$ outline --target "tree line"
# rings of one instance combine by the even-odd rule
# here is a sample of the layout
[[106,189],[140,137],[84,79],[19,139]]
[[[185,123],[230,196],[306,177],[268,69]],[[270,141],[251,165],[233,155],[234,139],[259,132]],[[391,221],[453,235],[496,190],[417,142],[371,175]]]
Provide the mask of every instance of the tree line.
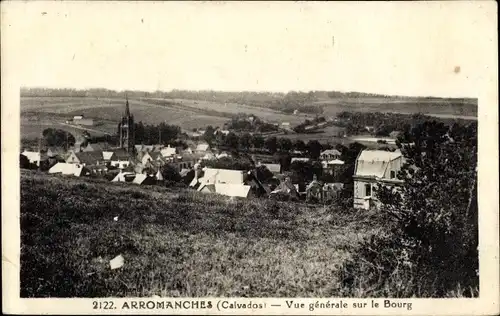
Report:
[[462,125],[466,125],[471,122],[467,120],[447,118],[436,118],[419,113],[413,114],[412,115],[395,113],[367,112],[355,112],[343,111],[337,115],[337,120],[334,124],[341,127],[345,127],[348,134],[353,135],[367,133],[366,127],[369,126],[373,127],[372,133],[377,136],[388,137],[392,131],[398,131],[409,135],[413,127],[423,124],[429,121],[438,121],[448,125],[451,125],[455,123]]

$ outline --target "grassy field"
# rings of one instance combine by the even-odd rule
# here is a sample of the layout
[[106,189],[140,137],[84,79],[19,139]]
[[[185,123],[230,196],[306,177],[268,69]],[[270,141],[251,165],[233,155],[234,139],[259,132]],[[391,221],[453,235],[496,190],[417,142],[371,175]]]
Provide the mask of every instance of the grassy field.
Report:
[[394,99],[378,97],[362,97],[358,98],[343,98],[318,101],[314,103],[319,106],[323,106],[325,115],[335,117],[338,113],[343,111],[374,112],[391,112],[404,114],[421,113],[437,117],[452,118],[477,119],[477,101],[463,100],[434,99],[430,100],[415,98]]
[[[83,114],[87,117],[92,118],[104,124],[90,128],[98,130],[102,130],[102,133],[96,132],[91,132],[91,134],[96,135],[112,132],[116,132],[116,125],[120,119],[124,112],[125,99],[113,99],[85,97],[43,97],[39,98],[27,97],[21,97],[21,117],[25,117],[36,115],[41,117],[42,124],[47,125],[57,125],[75,115]],[[208,125],[221,126],[229,119],[227,117],[213,116],[200,113],[189,108],[156,105],[156,103],[137,100],[129,100],[131,111],[134,116],[136,121],[141,121],[146,124],[157,124],[164,122],[181,126],[184,130],[190,130],[193,128],[203,128]],[[33,137],[38,134],[39,122],[24,120],[21,127],[22,136],[28,138]]]
[[[253,114],[271,122],[288,122],[293,126],[303,122],[307,118],[311,119],[312,115],[300,114],[296,115],[286,114],[267,108],[241,104],[182,99],[139,98],[141,99],[130,99],[131,110],[135,117],[136,121],[141,121],[146,124],[157,124],[164,122],[180,126],[185,130],[190,130],[194,128],[204,128],[209,125],[216,126],[222,126],[232,115],[240,113]],[[123,113],[124,109],[125,99],[121,98],[67,97],[21,97],[21,118],[26,118],[34,114],[38,115],[43,125],[65,129],[78,136],[82,131],[71,127],[63,127],[59,124],[75,115],[83,114],[102,124],[92,128],[91,135],[99,136],[116,131],[116,125]],[[334,117],[341,111],[356,111],[410,113],[421,112],[432,116],[477,119],[477,102],[440,99],[434,100],[411,98],[396,99],[376,97],[370,97],[344,98],[322,100],[315,103],[324,107],[324,114],[328,117]],[[315,139],[325,142],[330,141],[341,129],[337,127],[329,127],[320,133],[312,134],[291,134],[282,136],[292,139],[301,139],[305,141]],[[36,138],[39,133],[40,123],[22,119],[21,124],[21,135],[26,138]]]
[[[141,187],[129,184],[112,184],[104,181],[57,177],[24,170],[21,175],[21,297],[65,297],[148,296],[155,295],[175,297],[191,296],[286,297],[330,297],[356,293],[360,296],[368,296],[369,292],[344,288],[342,280],[343,265],[366,239],[384,232],[383,226],[372,213],[364,211],[342,211],[334,208],[263,200],[234,200],[224,197],[188,191],[176,191],[161,187]],[[109,260],[120,254],[125,258],[125,265],[119,269],[110,271]],[[112,219],[119,215],[118,222]]]

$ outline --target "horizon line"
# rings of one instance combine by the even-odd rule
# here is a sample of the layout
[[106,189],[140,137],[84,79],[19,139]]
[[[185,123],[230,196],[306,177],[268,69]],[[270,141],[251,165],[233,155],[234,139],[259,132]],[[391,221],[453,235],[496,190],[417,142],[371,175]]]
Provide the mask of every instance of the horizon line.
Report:
[[343,94],[350,94],[355,93],[382,97],[405,98],[418,98],[451,99],[467,99],[476,100],[479,98],[471,97],[448,97],[425,95],[413,96],[409,95],[389,94],[357,91],[349,90],[351,91],[333,90],[316,90],[312,89],[308,90],[290,90],[286,91],[260,90],[228,90],[206,89],[178,89],[176,88],[168,90],[153,90],[115,89],[99,87],[80,88],[68,87],[55,87],[33,86],[21,86],[20,89],[34,89],[57,90],[73,90],[78,91],[103,90],[118,93],[136,92],[143,93],[161,93],[184,92],[204,92],[227,93],[249,93],[272,94],[280,94],[285,95],[289,93],[298,93],[321,92],[333,92]]

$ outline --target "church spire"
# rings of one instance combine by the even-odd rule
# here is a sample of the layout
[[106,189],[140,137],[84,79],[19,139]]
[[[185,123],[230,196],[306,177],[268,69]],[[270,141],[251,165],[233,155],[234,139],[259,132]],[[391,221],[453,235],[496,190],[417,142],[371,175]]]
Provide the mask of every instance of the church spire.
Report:
[[126,103],[125,116],[128,117],[130,116],[130,112],[129,105],[128,96],[126,93]]

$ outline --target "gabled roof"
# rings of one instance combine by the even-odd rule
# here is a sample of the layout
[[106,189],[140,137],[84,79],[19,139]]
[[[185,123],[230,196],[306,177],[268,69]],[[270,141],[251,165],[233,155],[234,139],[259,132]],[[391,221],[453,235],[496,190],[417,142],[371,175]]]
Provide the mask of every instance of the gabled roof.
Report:
[[91,149],[90,148],[94,151],[103,151],[110,148],[110,146],[108,143],[104,142],[100,142],[98,143],[88,143],[86,147],[84,148],[87,150]]
[[306,187],[306,191],[307,191],[315,187],[322,188],[323,186],[318,180],[314,180],[310,182]]
[[177,152],[175,147],[172,147],[168,146],[170,147],[165,147],[161,149],[161,155],[164,155],[162,156],[167,157],[175,155],[176,153]]
[[206,151],[210,149],[209,145],[206,143],[201,143],[196,146],[196,151]]
[[291,179],[283,179],[285,180],[281,181],[277,188],[272,192],[270,193],[276,193],[281,192],[296,196],[298,196],[298,192],[296,187],[294,186],[290,180]]
[[303,157],[293,157],[292,159],[291,157],[291,162],[297,161],[301,161],[306,162],[310,160],[309,158]]
[[331,160],[326,163],[329,165],[343,165],[344,163],[344,161],[337,159],[333,159],[335,160]]
[[42,159],[44,159],[44,155],[42,154],[41,156],[40,152],[25,151],[21,153],[29,159],[30,162],[36,161],[40,161],[40,157],[42,157]]
[[216,158],[221,159],[219,158],[230,157],[230,156],[228,153],[224,152],[223,152],[218,154],[217,153]]
[[259,165],[264,166],[270,171],[273,173],[280,173],[281,169],[281,165],[280,164],[262,163]]
[[111,160],[113,158],[113,154],[115,154],[111,151],[104,151],[102,152],[103,156],[103,159],[106,160]]
[[162,153],[160,152],[153,152],[155,151],[151,152],[148,153],[153,161],[158,159],[161,158],[162,158]]
[[321,155],[341,155],[341,153],[336,149],[330,149],[326,150],[322,152],[321,151]]
[[113,158],[115,160],[125,161],[130,159],[131,157],[129,153],[124,149],[122,148],[118,148],[120,149],[116,149],[110,150],[114,153]]
[[188,173],[193,169],[187,169],[183,168],[179,173],[181,177],[184,177],[188,175]]
[[65,175],[69,175],[82,176],[83,166],[75,164],[69,163],[63,163],[59,162],[50,168],[48,172],[52,174],[55,174],[59,173]]
[[250,191],[251,187],[250,185],[234,184],[222,184],[216,183],[215,186],[215,191],[216,193],[228,196],[235,197],[247,197]]
[[102,151],[90,151],[86,152],[81,152],[75,153],[76,156],[80,162],[80,163],[88,165],[98,164],[96,163],[103,160],[103,155]]
[[114,179],[110,180],[113,182],[132,182],[135,177],[135,173],[133,172],[121,172],[117,174]]
[[371,177],[382,178],[388,165],[391,161],[402,157],[401,151],[392,152],[388,151],[376,150],[363,150],[359,155],[356,161],[355,176],[364,176]]

